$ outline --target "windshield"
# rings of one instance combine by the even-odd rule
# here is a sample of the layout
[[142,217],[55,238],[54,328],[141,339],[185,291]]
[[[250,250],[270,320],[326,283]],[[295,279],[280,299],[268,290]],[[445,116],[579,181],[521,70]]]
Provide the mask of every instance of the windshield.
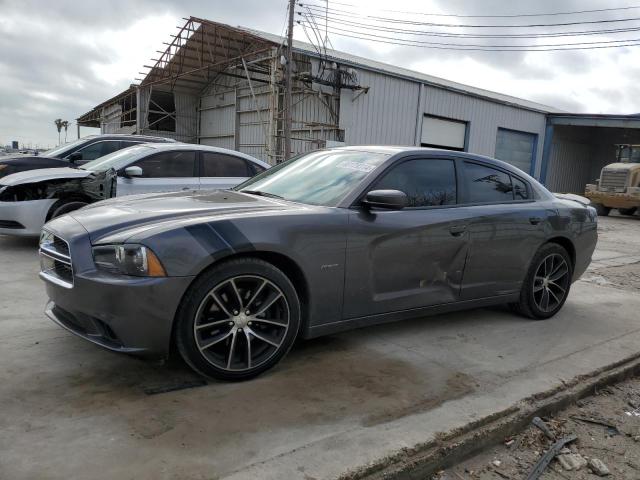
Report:
[[362,151],[338,150],[324,150],[303,155],[276,166],[238,186],[234,190],[259,192],[263,194],[281,197],[287,200],[314,205],[335,206],[370,173],[390,156],[385,154]]
[[45,156],[60,158],[64,157],[65,154],[72,149],[85,143],[92,137],[85,137],[76,141],[59,146],[45,152],[42,154]]
[[619,161],[625,163],[640,163],[640,145],[618,145],[619,153]]
[[108,170],[112,168],[118,170],[128,165],[133,159],[137,159],[142,154],[154,150],[150,147],[141,145],[135,145],[109,154],[87,163],[78,168],[95,172]]

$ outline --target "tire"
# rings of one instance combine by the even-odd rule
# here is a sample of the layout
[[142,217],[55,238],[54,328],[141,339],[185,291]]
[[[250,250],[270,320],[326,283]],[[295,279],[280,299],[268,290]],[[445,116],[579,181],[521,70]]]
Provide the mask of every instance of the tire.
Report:
[[630,208],[619,208],[618,210],[620,214],[628,216],[633,216],[637,209],[636,207],[632,207]]
[[[570,291],[573,268],[570,256],[562,246],[554,243],[547,243],[539,248],[532,260],[521,289],[519,302],[511,305],[512,309],[523,316],[536,320],[546,319],[552,317],[562,308]],[[564,272],[562,276],[557,276]],[[547,301],[545,306],[545,296]]]
[[185,361],[192,369],[204,376],[216,379],[233,381],[250,379],[275,366],[290,350],[297,336],[301,321],[300,301],[292,283],[283,272],[268,262],[252,258],[241,258],[222,263],[205,272],[188,290],[177,312],[175,331],[175,342],[178,350]]
[[611,208],[598,203],[593,203],[592,205],[596,210],[598,216],[608,216],[611,210]]
[[77,210],[89,204],[83,201],[58,200],[51,208],[47,220],[50,220],[75,210]]

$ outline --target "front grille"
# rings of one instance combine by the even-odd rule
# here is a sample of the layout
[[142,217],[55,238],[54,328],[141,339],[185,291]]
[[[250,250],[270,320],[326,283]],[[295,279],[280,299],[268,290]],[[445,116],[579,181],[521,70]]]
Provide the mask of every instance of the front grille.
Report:
[[601,176],[600,187],[603,189],[623,189],[626,187],[627,179],[627,171],[607,170],[603,170]]
[[44,278],[64,287],[69,288],[73,288],[73,268],[68,244],[63,238],[51,235],[41,243],[40,248],[41,274]]
[[18,222],[10,220],[0,220],[0,228],[13,229],[24,229],[25,227],[21,224]]
[[70,257],[69,246],[67,242],[61,238],[57,236],[54,236],[53,239],[52,245],[57,252],[68,257]]

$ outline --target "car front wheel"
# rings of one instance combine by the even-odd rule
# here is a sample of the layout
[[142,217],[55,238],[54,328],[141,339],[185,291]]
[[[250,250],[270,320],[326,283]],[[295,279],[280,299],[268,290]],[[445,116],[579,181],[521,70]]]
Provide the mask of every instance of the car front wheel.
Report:
[[519,302],[512,306],[517,312],[529,318],[539,320],[549,318],[556,314],[562,307],[566,300],[570,289],[572,276],[572,263],[567,251],[560,245],[553,243],[549,243],[542,246],[536,253],[532,261],[522,286]]
[[225,380],[242,380],[254,377],[276,365],[289,351],[297,335],[300,324],[300,302],[294,287],[286,275],[270,263],[254,258],[246,258],[228,261],[216,266],[201,276],[189,289],[178,312],[176,330],[176,344],[181,355],[192,368],[205,376]]

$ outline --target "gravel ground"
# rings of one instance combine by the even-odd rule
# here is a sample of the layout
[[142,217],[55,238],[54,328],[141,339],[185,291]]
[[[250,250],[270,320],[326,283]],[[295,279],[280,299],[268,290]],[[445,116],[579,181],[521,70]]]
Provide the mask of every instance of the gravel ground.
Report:
[[[577,456],[584,465],[577,470],[567,470],[558,458],[553,459],[540,479],[594,479],[598,477],[588,462],[596,459],[606,466],[610,473],[604,477],[614,479],[640,479],[640,378],[634,378],[623,383],[606,388],[551,417],[542,418],[555,438],[561,438],[575,433],[577,440],[569,444],[565,454]],[[525,479],[535,464],[553,443],[538,427],[532,425],[515,437],[505,439],[504,444],[481,454],[451,469],[441,472],[432,478],[440,480],[459,479]]]

